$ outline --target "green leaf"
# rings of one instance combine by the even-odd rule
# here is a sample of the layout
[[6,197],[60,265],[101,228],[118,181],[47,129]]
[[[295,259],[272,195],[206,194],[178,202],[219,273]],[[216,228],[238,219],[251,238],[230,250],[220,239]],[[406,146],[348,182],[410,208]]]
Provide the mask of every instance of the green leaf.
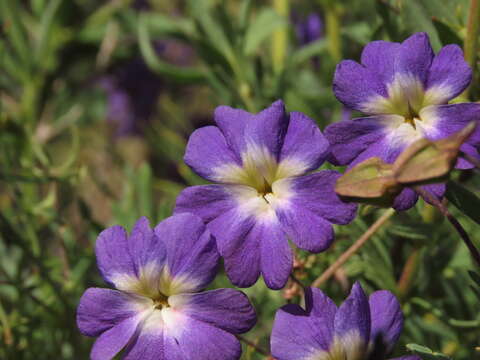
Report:
[[446,355],[442,354],[443,353],[434,352],[430,349],[427,347],[420,345],[412,343],[406,345],[407,349],[421,356],[423,360],[431,360],[452,359]]
[[220,24],[212,15],[208,0],[189,0],[189,7],[194,17],[199,24],[202,30],[204,31],[208,38],[209,43],[213,45],[220,53],[224,55],[227,60],[231,63],[234,61],[234,53],[231,45],[223,29]]
[[327,43],[326,39],[320,39],[303,47],[294,53],[290,62],[291,67],[295,69],[296,68],[311,58],[315,56],[321,55],[323,53],[327,50]]
[[10,24],[6,29],[6,34],[15,50],[24,67],[28,67],[31,62],[31,58],[30,47],[24,25],[23,26],[20,16],[24,13],[20,9],[19,2],[16,0],[4,0],[0,2],[0,16],[4,24]]
[[261,44],[271,36],[274,31],[286,26],[288,24],[284,18],[276,13],[274,10],[268,8],[260,11],[254,20],[250,24],[245,35],[244,50],[245,55],[249,56],[253,55]]
[[204,81],[205,77],[202,71],[192,68],[185,68],[172,65],[160,59],[155,52],[150,37],[147,19],[145,16],[141,15],[138,22],[138,33],[140,49],[143,56],[147,64],[151,69],[159,74],[166,76],[173,80],[184,83],[192,83]]
[[49,44],[49,40],[51,36],[53,24],[56,18],[56,16],[61,4],[62,4],[62,0],[51,0],[48,4],[46,8],[42,14],[41,22],[39,32],[39,40],[36,47],[35,52],[35,61],[39,61],[45,58],[47,53]]
[[453,204],[464,214],[477,223],[480,224],[480,200],[475,194],[458,183],[453,181],[449,181],[447,185],[446,198]]

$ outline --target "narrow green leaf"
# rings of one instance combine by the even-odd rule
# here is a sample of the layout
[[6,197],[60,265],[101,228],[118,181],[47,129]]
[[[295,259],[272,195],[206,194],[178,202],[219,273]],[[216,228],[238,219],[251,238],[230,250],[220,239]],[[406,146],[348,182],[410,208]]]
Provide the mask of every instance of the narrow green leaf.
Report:
[[253,55],[261,44],[263,42],[269,38],[275,30],[287,26],[286,20],[271,9],[266,8],[260,11],[254,20],[250,24],[245,35],[244,50],[245,55],[249,56]]
[[407,349],[421,356],[423,360],[431,360],[452,359],[446,355],[442,354],[443,353],[434,352],[430,349],[427,347],[420,345],[411,343],[406,345]]
[[143,56],[147,64],[151,69],[159,74],[166,76],[173,80],[184,83],[192,83],[204,81],[205,77],[202,71],[196,69],[179,67],[168,63],[160,59],[155,52],[151,41],[147,22],[147,18],[142,15],[139,17],[138,28],[138,33],[140,49]]
[[453,181],[449,181],[447,185],[446,198],[453,204],[463,213],[471,219],[480,225],[480,200],[475,194],[458,183]]

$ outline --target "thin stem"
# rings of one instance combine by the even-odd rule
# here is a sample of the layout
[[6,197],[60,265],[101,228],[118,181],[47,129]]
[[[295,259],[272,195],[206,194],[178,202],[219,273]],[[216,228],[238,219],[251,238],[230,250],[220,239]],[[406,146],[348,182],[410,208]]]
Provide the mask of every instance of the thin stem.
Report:
[[[288,30],[285,26],[273,32],[272,55],[272,62],[273,68],[276,74],[280,74],[284,70],[285,64],[288,48]],[[283,17],[288,18],[290,11],[290,0],[273,0],[273,5],[276,12]]]
[[294,282],[298,284],[303,290],[305,287],[305,285],[292,273],[291,272],[290,277],[292,280]]
[[480,160],[466,153],[462,152],[461,155],[463,157],[473,165],[479,169],[480,169]]
[[270,353],[253,342],[244,337],[240,335],[237,335],[237,338],[249,346],[253,348],[259,353],[265,356],[270,356]]
[[342,265],[364,245],[387,221],[391,217],[395,214],[395,210],[391,208],[383,213],[381,217],[377,219],[363,235],[335,261],[325,272],[312,283],[312,287],[318,287],[330,278]]
[[[478,37],[480,22],[480,7],[479,0],[471,0],[470,4],[468,20],[467,25],[467,32],[466,37],[464,43],[464,49],[465,59],[471,67],[474,72],[475,70],[476,61],[476,57],[478,42]],[[469,86],[462,95],[463,97],[468,98]]]
[[398,293],[402,299],[406,297],[412,287],[412,283],[415,278],[420,260],[421,256],[421,248],[416,248],[410,255],[407,260],[402,271],[400,278],[397,285]]
[[456,230],[468,248],[473,258],[479,267],[480,265],[480,253],[471,240],[468,234],[457,219],[450,213],[447,207],[427,190],[420,186],[415,186],[414,190],[423,197],[436,207],[446,217]]

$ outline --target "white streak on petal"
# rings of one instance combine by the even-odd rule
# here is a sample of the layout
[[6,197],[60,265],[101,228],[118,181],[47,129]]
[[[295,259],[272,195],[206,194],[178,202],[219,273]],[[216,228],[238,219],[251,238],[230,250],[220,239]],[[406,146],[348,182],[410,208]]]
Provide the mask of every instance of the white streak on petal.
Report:
[[424,107],[432,105],[446,104],[451,97],[452,97],[453,91],[451,87],[445,84],[436,85],[429,88],[425,93],[423,104]]
[[179,311],[172,308],[165,308],[161,310],[162,319],[165,326],[165,330],[168,336],[172,336],[176,338],[180,337],[188,325],[188,317],[184,315]]
[[287,157],[280,162],[278,166],[275,178],[277,179],[281,179],[289,177],[303,175],[310,165],[306,163],[295,158]]
[[410,111],[409,107],[413,110],[417,112],[424,106],[425,90],[422,81],[412,74],[406,73],[398,73],[390,84],[388,84],[387,89],[388,96],[386,97],[379,95],[374,96],[367,100],[362,106],[362,111],[368,114],[395,114],[403,116],[409,116]]
[[438,123],[440,119],[438,115],[436,110],[436,106],[430,106],[423,108],[420,112],[421,121],[417,121],[417,127],[424,137],[430,137],[428,138],[436,137],[438,133],[438,128],[437,130]]
[[198,287],[198,282],[189,275],[178,275],[172,276],[167,266],[165,266],[162,271],[159,280],[159,289],[161,293],[167,296],[175,295],[175,294],[192,292],[194,290]]

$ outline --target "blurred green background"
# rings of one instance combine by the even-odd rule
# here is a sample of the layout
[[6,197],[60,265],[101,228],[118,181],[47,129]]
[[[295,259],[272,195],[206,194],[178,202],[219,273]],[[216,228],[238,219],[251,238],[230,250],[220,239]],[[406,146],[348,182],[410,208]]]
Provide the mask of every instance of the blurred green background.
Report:
[[[228,105],[257,112],[275,100],[283,98],[289,111],[302,111],[317,121],[320,128],[353,115],[333,97],[331,86],[335,65],[343,58],[359,59],[362,47],[374,39],[401,41],[416,31],[427,31],[435,51],[450,43],[476,45],[477,31],[466,29],[473,0],[295,0],[211,0],[124,0],[0,0],[0,359],[87,359],[93,340],[82,336],[76,328],[75,313],[79,298],[88,286],[105,286],[97,272],[93,249],[97,234],[106,227],[118,223],[129,229],[137,218],[146,214],[153,224],[170,215],[177,195],[185,186],[202,183],[182,161],[186,141],[193,129],[212,123],[212,114],[217,105]],[[354,280],[360,280],[369,292],[382,288],[395,292],[402,302],[406,318],[405,330],[395,354],[405,354],[406,344],[417,343],[439,352],[424,358],[471,360],[480,357],[475,347],[480,345],[480,292],[467,273],[472,267],[468,252],[448,223],[432,208],[420,202],[414,209],[394,216],[322,289],[339,302],[345,297]],[[295,275],[308,285],[373,223],[383,210],[362,206],[357,219],[350,225],[336,228],[337,239],[331,250],[318,255],[297,252]],[[270,291],[260,281],[246,292],[256,307],[259,318],[257,326],[244,336],[266,350],[275,310],[287,302],[301,302],[299,287],[290,283],[283,291]],[[456,182],[466,193],[473,218],[469,218],[452,208],[478,246],[480,242],[477,222],[480,202],[474,195],[480,188],[479,175],[471,171],[453,175]],[[265,357],[246,345],[242,359],[261,359]],[[478,100],[478,71],[468,96],[473,101]],[[477,48],[470,46],[467,58],[476,70]],[[231,286],[221,273],[211,287]]]

